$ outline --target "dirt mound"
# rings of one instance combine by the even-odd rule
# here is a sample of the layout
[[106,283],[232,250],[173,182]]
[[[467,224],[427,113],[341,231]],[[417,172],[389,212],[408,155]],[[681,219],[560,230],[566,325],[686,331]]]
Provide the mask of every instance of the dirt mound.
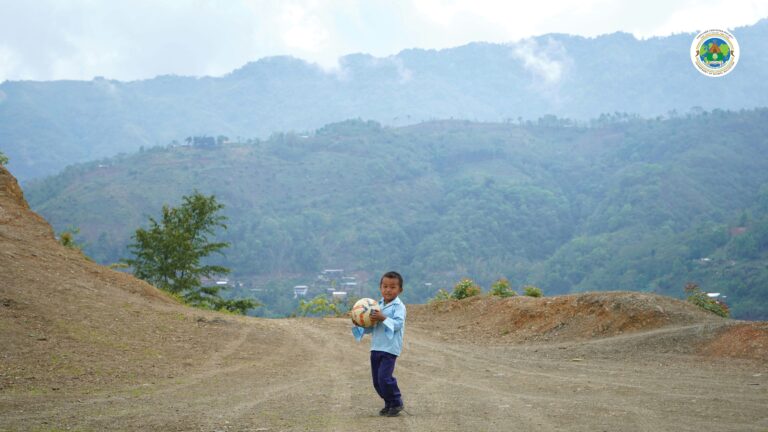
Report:
[[671,298],[652,294],[629,292],[596,292],[590,293],[538,298],[523,296],[504,298],[489,296],[472,297],[461,301],[450,301],[438,302],[423,306],[414,311],[415,318],[426,323],[432,323],[439,328],[451,329],[453,337],[465,337],[472,340],[489,338],[519,341],[574,341],[614,336],[629,332],[649,330],[671,325],[686,325],[699,322],[722,321],[722,319],[685,302]]
[[78,251],[61,246],[56,240],[51,226],[40,216],[31,211],[17,182],[7,170],[0,166],[0,310],[0,391],[23,391],[48,392],[64,390],[75,384],[79,387],[108,383],[134,383],[172,375],[181,370],[200,366],[194,358],[227,343],[227,334],[236,332],[235,326],[210,325],[211,320],[197,320],[210,314],[184,307],[147,283],[91,262]]
[[[474,343],[564,343],[586,341],[637,333],[648,333],[662,328],[673,329],[678,328],[691,335],[681,340],[665,333],[665,338],[678,344],[690,342],[693,350],[712,356],[729,355],[750,358],[766,358],[767,343],[755,344],[755,340],[768,341],[768,325],[733,326],[736,322],[721,318],[686,302],[659,295],[631,292],[595,292],[590,293],[538,298],[520,296],[508,298],[485,296],[472,297],[461,301],[446,301],[409,307],[409,319],[447,339],[452,339]],[[691,326],[701,325],[702,331],[691,331]],[[705,348],[697,348],[701,343],[710,344]]]
[[764,322],[754,322],[750,323],[739,323],[719,330],[715,338],[706,343],[701,347],[700,352],[702,355],[714,357],[724,357],[747,358],[759,360],[763,360],[768,359],[768,323]]

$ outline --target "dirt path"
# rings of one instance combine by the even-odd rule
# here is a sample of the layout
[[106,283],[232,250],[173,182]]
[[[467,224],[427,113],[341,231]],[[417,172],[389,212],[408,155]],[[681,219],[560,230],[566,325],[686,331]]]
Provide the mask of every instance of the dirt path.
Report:
[[[407,329],[405,351],[395,370],[406,401],[407,412],[399,418],[382,418],[376,415],[381,403],[370,385],[367,340],[360,344],[353,342],[346,319],[250,320],[242,324],[234,338],[217,352],[205,354],[202,366],[194,373],[123,388],[105,389],[91,393],[3,395],[0,399],[0,430],[97,430],[232,431],[349,431],[356,430],[475,431],[495,430],[580,431],[768,431],[768,365],[762,362],[735,360],[702,363],[699,357],[674,354],[637,355],[623,348],[629,342],[620,337],[579,344],[487,346],[446,342],[417,327]],[[678,330],[690,333],[693,325]]]

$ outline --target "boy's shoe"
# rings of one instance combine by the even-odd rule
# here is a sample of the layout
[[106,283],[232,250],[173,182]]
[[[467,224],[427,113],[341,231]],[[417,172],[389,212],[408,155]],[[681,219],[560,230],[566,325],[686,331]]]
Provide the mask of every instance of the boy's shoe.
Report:
[[405,407],[402,405],[398,406],[390,407],[387,413],[386,412],[386,416],[390,417],[394,417],[399,416],[401,411],[405,408]]
[[388,413],[390,409],[390,407],[388,406],[386,406],[380,410],[379,413],[380,416],[386,416]]

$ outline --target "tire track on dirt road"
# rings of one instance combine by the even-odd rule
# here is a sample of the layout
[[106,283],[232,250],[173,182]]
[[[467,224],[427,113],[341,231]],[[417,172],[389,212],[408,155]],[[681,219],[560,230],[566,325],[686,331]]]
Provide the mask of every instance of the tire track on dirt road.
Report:
[[[518,412],[522,410],[498,408],[498,400],[510,399],[510,393],[491,392],[486,388],[468,383],[473,377],[463,377],[465,362],[460,358],[440,352],[433,353],[420,342],[420,337],[408,334],[409,341],[395,371],[404,394],[407,412],[396,419],[385,419],[397,430],[427,431],[432,430],[455,431],[475,429],[489,424],[488,415],[499,417],[499,423],[512,412]],[[345,385],[333,387],[340,390],[340,411],[363,405],[359,415],[339,414],[339,421],[335,428],[330,427],[317,430],[349,430],[349,424],[357,424],[360,428],[381,427],[382,418],[377,415],[380,400],[372,389],[368,359],[368,338],[358,345],[352,340],[349,323],[326,320],[318,325],[306,329],[307,335],[313,339],[326,357],[340,365],[336,371],[327,375],[330,382],[334,380]],[[553,430],[544,418],[519,413],[515,418],[515,423],[525,429]],[[454,381],[424,370],[418,363],[438,364],[442,373],[456,377]],[[457,400],[452,397],[458,393],[462,394],[463,399]],[[416,364],[411,358],[418,359]]]
[[403,362],[402,371],[409,376],[409,380],[419,385],[415,395],[418,399],[413,403],[415,413],[429,419],[428,428],[439,428],[445,430],[470,430],[494,424],[513,423],[522,430],[538,430],[545,431],[558,429],[549,420],[526,402],[514,388],[493,386],[486,383],[485,371],[487,364],[478,361],[474,358],[467,358],[446,347],[444,343],[430,341],[427,336],[416,332],[410,332],[410,351],[407,360]]
[[[372,388],[370,374],[368,340],[358,343],[352,337],[350,323],[346,320],[327,319],[294,321],[297,340],[303,340],[302,345],[309,352],[308,356],[314,360],[301,373],[314,379],[304,394],[294,395],[294,401],[298,402],[299,407],[294,406],[294,418],[298,421],[292,426],[299,430],[304,427],[314,431],[339,431],[381,428],[382,417],[378,416],[381,401]],[[407,414],[397,419],[387,419],[395,422],[396,430],[415,430],[407,420]]]
[[[180,407],[185,411],[205,412],[207,407],[220,405],[223,395],[229,395],[237,386],[238,377],[249,376],[244,371],[257,369],[255,365],[274,368],[278,372],[285,359],[293,350],[289,345],[290,340],[283,335],[280,322],[261,322],[253,321],[243,323],[236,330],[236,335],[221,349],[211,355],[191,373],[149,384],[142,384],[104,391],[94,397],[71,400],[61,400],[47,406],[38,406],[34,414],[21,413],[18,418],[27,420],[53,418],[67,412],[70,417],[82,413],[100,412],[99,416],[81,415],[88,420],[79,422],[97,429],[110,424],[121,423],[130,424],[132,418],[150,419],[154,417],[175,418]],[[260,334],[267,334],[272,341],[267,350],[257,349],[263,340]]]

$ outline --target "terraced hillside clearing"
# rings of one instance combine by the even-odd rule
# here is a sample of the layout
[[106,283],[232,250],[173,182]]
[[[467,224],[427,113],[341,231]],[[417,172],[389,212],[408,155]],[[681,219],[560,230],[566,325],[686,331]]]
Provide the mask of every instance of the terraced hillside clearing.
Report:
[[722,320],[674,299],[637,293],[593,293],[547,298],[471,298],[463,301],[409,306],[405,348],[395,371],[405,398],[407,412],[398,418],[381,418],[376,414],[381,405],[370,384],[367,345],[354,343],[347,318],[258,320],[185,308],[146,283],[87,261],[79,252],[59,246],[46,222],[30,211],[15,180],[0,167],[0,431],[118,430],[209,431],[495,430],[580,431],[763,431],[768,429],[768,323]]

